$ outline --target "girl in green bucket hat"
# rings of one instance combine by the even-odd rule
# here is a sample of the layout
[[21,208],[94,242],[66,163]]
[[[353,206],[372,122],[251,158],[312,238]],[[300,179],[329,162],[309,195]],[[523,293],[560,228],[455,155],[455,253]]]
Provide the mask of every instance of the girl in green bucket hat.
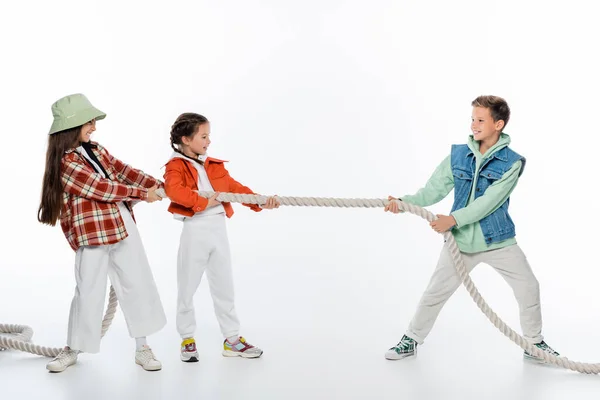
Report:
[[97,353],[100,347],[103,306],[106,293],[107,277],[111,281],[127,323],[130,336],[136,338],[135,362],[146,370],[160,370],[162,366],[146,342],[146,337],[162,329],[166,323],[166,317],[135,221],[132,208],[133,204],[140,201],[153,202],[162,198],[155,192],[164,186],[162,182],[126,164],[114,157],[101,145],[89,139],[96,128],[96,121],[104,119],[106,114],[94,107],[83,94],[73,94],[57,100],[51,107],[54,119],[49,134],[46,162],[38,221],[53,226],[59,221],[67,241],[76,253],[75,265],[76,287],[70,310],[67,345],[47,366],[50,372],[61,372],[76,363],[79,352]]

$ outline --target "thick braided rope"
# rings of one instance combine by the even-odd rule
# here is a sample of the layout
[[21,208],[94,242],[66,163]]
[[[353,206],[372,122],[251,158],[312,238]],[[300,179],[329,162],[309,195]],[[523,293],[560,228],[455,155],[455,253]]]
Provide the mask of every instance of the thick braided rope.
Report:
[[[600,374],[600,364],[584,363],[572,361],[565,357],[556,357],[539,349],[531,344],[502,321],[481,296],[467,272],[464,261],[452,234],[447,231],[444,236],[448,244],[455,266],[463,284],[472,298],[480,309],[492,323],[506,336],[524,350],[537,357],[541,357],[547,362],[578,372],[590,374]],[[30,343],[33,332],[30,327],[22,325],[12,325],[0,324],[0,347],[10,348],[50,357],[56,356],[61,349],[43,347]],[[388,200],[378,199],[349,199],[306,197],[278,197],[280,204],[288,206],[350,207],[380,208],[388,204]],[[223,201],[250,204],[265,204],[268,196],[226,193],[220,193],[216,200]],[[104,336],[114,317],[118,300],[111,286],[109,302],[102,326],[102,336]],[[418,206],[398,201],[400,210],[416,215],[430,222],[437,219],[432,213]],[[213,196],[215,192],[199,192],[200,195],[207,198]],[[11,338],[2,335],[2,333],[16,334]]]
[[[600,363],[584,363],[572,361],[565,357],[557,357],[545,352],[534,346],[503,322],[483,299],[467,272],[463,258],[453,236],[450,232],[445,232],[444,237],[449,245],[449,249],[457,271],[463,284],[472,298],[479,308],[496,328],[525,351],[548,362],[570,370],[588,374],[600,374]],[[381,208],[388,204],[389,200],[377,199],[363,199],[353,198],[349,199],[333,198],[299,197],[277,197],[281,205],[290,206],[346,207],[358,207]],[[232,202],[250,204],[265,204],[268,197],[261,195],[238,194],[228,193],[220,193],[216,200],[227,202]],[[421,217],[429,222],[435,221],[436,217],[430,212],[418,206],[398,201],[399,209]],[[199,192],[200,196],[211,197],[215,192]]]
[[[56,357],[62,348],[53,348],[32,344],[31,339],[33,335],[33,329],[26,325],[4,324],[0,324],[0,350],[13,349],[42,356],[51,357]],[[110,326],[115,315],[118,302],[115,292],[111,285],[110,290],[109,299],[106,312],[102,322],[101,337],[103,337]],[[2,334],[11,334],[9,336]]]

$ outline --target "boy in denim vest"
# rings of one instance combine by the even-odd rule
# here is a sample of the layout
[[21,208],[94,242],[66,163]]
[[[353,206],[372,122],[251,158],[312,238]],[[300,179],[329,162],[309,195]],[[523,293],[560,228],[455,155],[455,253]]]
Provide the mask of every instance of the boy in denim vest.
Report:
[[[452,146],[450,155],[438,166],[426,185],[413,195],[401,196],[402,201],[424,207],[437,203],[447,196],[454,188],[454,201],[450,215],[440,215],[430,225],[435,231],[441,233],[451,230],[463,257],[468,273],[479,263],[486,263],[499,272],[513,290],[520,309],[520,322],[524,337],[540,349],[558,357],[556,352],[543,341],[539,285],[524,254],[515,241],[515,226],[508,212],[509,198],[523,172],[526,159],[509,148],[510,136],[502,132],[509,120],[510,110],[505,100],[496,96],[480,96],[473,101],[471,134],[467,144]],[[418,344],[423,344],[443,306],[459,286],[461,281],[456,271],[447,244],[442,250],[437,266],[405,334],[397,345],[387,350],[385,357],[391,361],[415,355]],[[385,211],[399,213],[398,204],[392,201],[385,207]],[[525,351],[524,358],[533,361],[544,362]],[[390,196],[389,200],[397,200]]]

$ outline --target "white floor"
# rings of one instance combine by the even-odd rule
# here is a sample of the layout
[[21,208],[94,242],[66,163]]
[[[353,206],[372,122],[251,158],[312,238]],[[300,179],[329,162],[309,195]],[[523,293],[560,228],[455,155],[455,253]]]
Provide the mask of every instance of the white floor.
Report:
[[[205,280],[196,298],[199,323],[197,338],[201,361],[186,365],[178,360],[179,339],[174,329],[175,289],[174,262],[180,225],[141,207],[138,219],[169,320],[166,328],[148,340],[163,363],[162,372],[145,372],[133,362],[134,341],[128,337],[122,315],[119,311],[98,355],[81,355],[79,363],[59,375],[45,371],[46,358],[13,351],[0,352],[0,391],[2,399],[229,399],[544,399],[597,399],[600,392],[600,376],[581,374],[556,368],[529,364],[522,360],[522,351],[497,331],[485,318],[461,287],[447,304],[417,358],[394,362],[384,360],[383,353],[401,337],[436,261],[442,241],[423,222],[411,216],[392,216],[369,210],[287,210],[256,216],[238,208],[237,218],[228,223],[234,258],[238,309],[243,328],[242,334],[266,352],[259,360],[227,359],[220,355],[221,341]],[[592,255],[583,247],[579,255],[558,250],[551,255],[543,250],[545,245],[526,233],[520,239],[542,285],[544,333],[549,344],[574,361],[600,362],[600,347],[595,344],[600,327],[594,279],[595,268],[584,260]],[[64,345],[69,305],[73,289],[72,258],[58,231],[44,234],[58,244],[51,256],[39,256],[28,261],[3,260],[0,285],[0,322],[29,324],[34,330],[34,343],[52,346]],[[503,319],[520,332],[516,305],[508,287],[491,269],[481,265],[472,275],[484,296]],[[150,216],[158,218],[164,229],[152,230],[149,226]],[[263,227],[259,237],[251,236],[257,226]],[[562,274],[566,264],[570,274]]]
[[[177,361],[177,343],[155,338],[153,346],[163,360],[163,371],[151,373],[144,371],[132,362],[131,343],[125,340],[123,329],[116,329],[107,339],[100,355],[83,355],[78,364],[61,374],[49,374],[44,369],[45,359],[15,352],[5,352],[0,355],[0,373],[3,398],[86,399],[279,399],[385,399],[389,398],[420,399],[563,399],[569,397],[580,399],[597,399],[600,388],[600,378],[521,362],[519,351],[490,334],[488,338],[465,342],[467,338],[456,330],[445,329],[444,338],[452,343],[442,343],[439,337],[423,349],[418,358],[396,362],[385,361],[381,356],[386,344],[382,340],[354,337],[350,331],[336,338],[317,335],[298,337],[291,335],[262,335],[261,343],[267,350],[263,358],[257,360],[225,359],[219,355],[218,338],[211,335],[199,344],[202,357],[199,363],[185,364]],[[296,350],[292,351],[287,344],[296,338]]]

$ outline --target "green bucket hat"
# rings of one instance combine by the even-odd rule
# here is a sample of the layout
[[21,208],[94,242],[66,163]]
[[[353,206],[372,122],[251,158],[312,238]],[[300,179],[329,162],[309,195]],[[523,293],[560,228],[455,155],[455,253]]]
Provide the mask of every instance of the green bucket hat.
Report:
[[106,114],[95,108],[83,94],[73,94],[64,97],[56,101],[51,108],[54,120],[50,129],[49,135],[86,124],[93,119],[100,120],[105,118]]

